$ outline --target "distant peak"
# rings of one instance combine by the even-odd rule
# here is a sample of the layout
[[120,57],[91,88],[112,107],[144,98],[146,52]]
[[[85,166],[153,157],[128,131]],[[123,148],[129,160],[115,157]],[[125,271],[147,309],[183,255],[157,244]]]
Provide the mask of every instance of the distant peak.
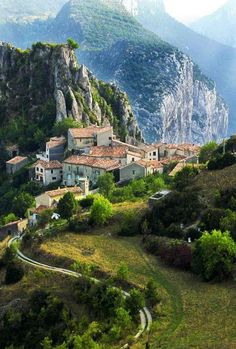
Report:
[[146,12],[144,13],[150,12],[148,13],[154,14],[160,12],[165,12],[165,8],[164,1],[162,0],[121,0],[122,3],[126,8],[132,15],[138,15],[141,13]]

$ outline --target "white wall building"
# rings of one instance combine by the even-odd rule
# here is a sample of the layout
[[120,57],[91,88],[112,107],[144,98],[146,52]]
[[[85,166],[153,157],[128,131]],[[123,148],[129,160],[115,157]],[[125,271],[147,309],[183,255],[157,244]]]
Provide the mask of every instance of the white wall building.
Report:
[[42,183],[42,184],[46,186],[52,183],[61,182],[63,178],[62,164],[58,161],[48,161],[38,160],[33,166],[35,170],[35,174],[34,179],[35,180]]

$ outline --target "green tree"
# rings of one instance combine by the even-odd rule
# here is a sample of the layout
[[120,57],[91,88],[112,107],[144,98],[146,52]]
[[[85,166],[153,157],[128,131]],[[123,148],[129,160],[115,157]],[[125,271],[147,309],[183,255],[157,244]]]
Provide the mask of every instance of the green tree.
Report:
[[12,204],[12,210],[14,213],[15,214],[20,217],[24,217],[27,213],[27,210],[35,205],[35,200],[33,196],[28,193],[24,192],[22,192],[14,198]]
[[8,215],[4,216],[2,220],[2,224],[5,225],[12,222],[17,221],[19,218],[13,213],[9,213]]
[[67,137],[68,129],[73,128],[81,128],[83,125],[79,122],[75,120],[71,117],[69,117],[57,122],[56,123],[53,128],[53,134],[55,134],[57,136],[61,136],[63,135]]
[[10,284],[14,284],[16,283],[22,279],[24,275],[24,271],[21,266],[15,263],[16,262],[11,262],[11,263],[7,265],[5,277],[5,282],[8,286]]
[[160,297],[158,291],[158,287],[155,281],[153,280],[149,280],[149,282],[147,284],[145,291],[145,295],[146,299],[151,306],[153,306],[157,304],[160,300]]
[[220,218],[220,229],[223,231],[229,231],[234,240],[236,241],[236,212],[230,210],[226,210],[225,212],[225,216]]
[[193,270],[198,274],[202,276],[204,280],[209,281],[214,279],[220,281],[228,277],[231,273],[233,269],[233,263],[236,256],[236,245],[228,232],[221,233],[221,231],[213,230],[211,233],[207,232],[203,233],[203,234],[197,242],[194,250],[193,257]]
[[191,179],[195,177],[199,172],[199,170],[195,167],[191,165],[187,165],[189,166],[185,166],[180,172],[176,173],[175,177],[174,178],[175,185],[178,190],[182,190],[184,188],[190,183]]
[[71,49],[76,50],[74,49],[79,49],[80,47],[80,46],[76,41],[71,38],[68,38],[67,41],[67,43]]
[[212,141],[202,146],[200,151],[199,158],[200,163],[205,163],[211,159],[214,153],[218,146],[216,142],[214,141]]
[[94,224],[101,226],[107,223],[110,218],[111,218],[113,210],[112,207],[112,205],[109,200],[102,196],[99,196],[98,198],[97,196],[91,208],[90,215],[90,221]]
[[68,192],[59,200],[57,208],[59,215],[60,213],[61,218],[69,220],[75,213],[78,206],[78,204],[73,193],[69,192]]
[[111,194],[115,187],[114,177],[113,174],[109,173],[107,173],[99,177],[97,183],[99,190],[100,193],[107,198],[109,198]]

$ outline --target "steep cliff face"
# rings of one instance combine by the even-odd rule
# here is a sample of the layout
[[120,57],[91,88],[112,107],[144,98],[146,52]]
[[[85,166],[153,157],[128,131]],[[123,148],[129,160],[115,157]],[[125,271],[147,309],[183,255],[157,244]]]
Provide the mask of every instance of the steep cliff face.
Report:
[[186,142],[202,144],[212,139],[219,140],[227,135],[228,123],[228,108],[216,91],[215,84],[204,76],[196,65],[192,62],[190,58],[176,50],[163,50],[163,47],[156,47],[142,46],[140,51],[139,44],[119,42],[110,49],[97,54],[93,57],[89,54],[85,55],[89,65],[101,78],[114,81],[127,91],[140,127],[145,140],[151,143],[160,140],[167,142],[181,143]]
[[6,128],[10,127],[21,118],[31,124],[37,125],[37,131],[42,130],[49,134],[55,122],[70,117],[79,122],[86,124],[100,124],[109,123],[113,125],[116,133],[124,138],[126,134],[133,137],[140,136],[136,121],[129,104],[127,96],[116,87],[97,80],[84,65],[79,65],[74,52],[68,45],[51,45],[38,43],[32,46],[32,50],[23,51],[4,43],[0,43],[0,118],[2,123]]
[[162,126],[163,142],[183,142],[187,139],[195,143],[201,143],[208,142],[213,139],[218,140],[226,136],[228,127],[228,109],[224,102],[218,95],[214,84],[210,81],[204,78],[199,72],[198,68],[186,57],[179,77],[176,82],[176,86],[173,92],[164,96],[160,110],[161,119],[163,120]]

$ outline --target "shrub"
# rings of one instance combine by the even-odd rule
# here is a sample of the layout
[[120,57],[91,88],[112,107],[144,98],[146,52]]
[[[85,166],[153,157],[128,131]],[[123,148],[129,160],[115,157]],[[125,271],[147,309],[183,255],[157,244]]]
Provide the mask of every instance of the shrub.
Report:
[[212,171],[217,170],[223,169],[227,167],[231,166],[236,163],[236,159],[234,155],[230,153],[227,153],[223,155],[218,155],[213,159],[209,161],[208,166],[208,170]]
[[220,231],[214,230],[210,233],[206,231],[197,242],[194,250],[193,257],[193,264],[192,262],[193,269],[197,274],[201,275],[203,279],[207,281],[214,280],[222,281],[224,279],[230,276],[232,272],[234,259],[236,258],[236,244],[230,236],[228,232],[223,233]]
[[5,277],[5,282],[7,285],[16,283],[22,279],[24,275],[24,272],[21,266],[20,266],[14,262],[11,262],[11,263],[7,265]]
[[160,302],[160,297],[158,291],[158,287],[155,281],[153,280],[149,280],[146,286],[145,291],[145,296],[148,303],[149,304],[153,307],[154,306],[158,303]]
[[76,50],[74,49],[79,49],[80,47],[78,43],[74,40],[72,38],[68,38],[67,41],[68,44],[70,48]]
[[69,192],[68,192],[59,200],[57,208],[58,212],[63,219],[68,219],[68,220],[75,214],[78,204],[73,193]]
[[110,218],[111,218],[113,209],[112,210],[112,205],[109,200],[108,200],[102,196],[100,196],[95,199],[93,204],[91,208],[90,215],[90,219],[91,223],[97,225],[101,226],[107,223]]
[[93,204],[95,197],[92,195],[88,195],[87,197],[79,201],[79,204],[83,209],[90,208]]
[[212,231],[210,230],[219,229],[220,227],[220,222],[223,217],[225,217],[226,213],[225,210],[217,208],[210,208],[203,212],[201,221],[205,230]]
[[186,187],[191,181],[199,172],[199,171],[197,168],[190,165],[186,166],[181,170],[181,171],[176,174],[174,178],[174,182],[176,189],[180,190]]
[[143,308],[145,306],[145,302],[144,297],[141,292],[140,290],[133,288],[130,292],[130,297],[127,297],[126,299],[126,303],[128,310],[129,308],[130,314],[135,318],[139,310]]
[[97,183],[99,189],[99,193],[105,197],[108,198],[110,197],[110,195],[114,189],[115,187],[115,180],[113,174],[109,173],[105,173],[105,174],[99,177]]
[[118,234],[121,236],[132,236],[140,234],[140,228],[141,218],[139,215],[137,218],[137,214],[134,212],[128,211],[124,213],[122,219],[121,228]]
[[183,236],[183,230],[180,225],[179,225],[172,223],[166,230],[165,235],[170,238],[182,238]]
[[184,242],[177,240],[172,240],[174,241],[170,241],[162,246],[160,252],[160,256],[163,261],[168,265],[173,267],[178,268],[185,270],[189,270],[191,268],[192,258],[192,251],[191,246],[187,244]]
[[129,270],[127,265],[125,264],[127,263],[121,263],[119,266],[119,267],[117,271],[117,275],[116,275],[118,280],[126,281],[128,278]]

